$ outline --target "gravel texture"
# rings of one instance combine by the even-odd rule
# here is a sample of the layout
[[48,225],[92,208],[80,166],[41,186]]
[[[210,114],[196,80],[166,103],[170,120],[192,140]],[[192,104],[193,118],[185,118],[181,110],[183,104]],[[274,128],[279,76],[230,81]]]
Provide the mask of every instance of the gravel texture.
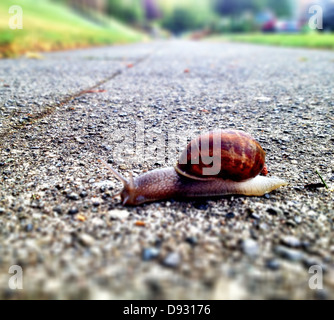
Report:
[[[334,179],[334,100],[333,92],[334,52],[223,43],[173,41],[47,54],[40,60],[0,60],[0,137],[0,299],[72,298],[100,299],[334,299],[333,235],[334,195],[330,189],[304,187],[309,184],[320,183],[316,168],[331,189]],[[290,185],[262,197],[229,196],[224,198],[181,202],[171,200],[134,207],[123,207],[118,198],[111,198],[122,186],[97,160],[103,159],[127,177],[131,171],[135,176],[146,170],[174,165],[179,151],[186,142],[200,133],[215,128],[235,128],[245,130],[255,136],[266,151],[269,174],[286,179]],[[14,264],[23,268],[23,290],[8,289],[9,268]],[[323,269],[323,289],[310,289],[309,280],[312,275],[308,268],[317,264]]]

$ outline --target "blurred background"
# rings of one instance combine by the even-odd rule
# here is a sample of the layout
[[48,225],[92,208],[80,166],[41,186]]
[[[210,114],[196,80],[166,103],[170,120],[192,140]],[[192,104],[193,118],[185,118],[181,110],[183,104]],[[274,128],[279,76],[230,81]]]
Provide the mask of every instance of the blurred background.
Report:
[[[10,57],[30,51],[46,51],[147,40],[153,38],[187,37],[197,40],[209,37],[216,40],[242,41],[282,45],[325,48],[334,49],[334,0],[184,0],[1,0],[0,5],[0,57]],[[310,18],[316,13],[309,13],[309,8],[315,4],[320,6],[323,11],[322,29],[312,29],[309,25]],[[22,10],[22,15],[14,8],[10,9],[12,5],[20,6]],[[22,18],[22,28],[15,29],[19,24]]]

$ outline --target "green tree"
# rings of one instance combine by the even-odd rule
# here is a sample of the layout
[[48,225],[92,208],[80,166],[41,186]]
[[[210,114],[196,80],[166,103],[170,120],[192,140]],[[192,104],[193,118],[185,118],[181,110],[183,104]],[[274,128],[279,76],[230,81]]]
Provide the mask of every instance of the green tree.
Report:
[[274,0],[267,0],[267,6],[275,13],[277,17],[290,17],[292,12],[291,0],[281,0],[280,1]]
[[262,0],[215,0],[214,7],[217,12],[222,15],[227,16],[235,16],[240,15],[246,11],[250,11],[255,12],[261,9],[264,5],[264,1]]
[[186,31],[184,30],[192,29],[193,25],[193,18],[190,12],[190,11],[185,8],[175,8],[172,12],[171,14],[166,17],[165,18],[162,23],[163,27],[171,31],[176,34],[180,33]]
[[128,23],[138,23],[142,21],[143,21],[144,15],[144,11],[142,6],[141,1],[135,0],[126,0],[128,1],[120,0],[108,0],[107,5],[107,10],[108,14]]
[[182,2],[176,3],[172,6],[168,8],[168,10],[164,9],[164,5],[161,5],[161,9],[163,10],[163,18],[161,23],[163,27],[177,34],[187,31],[202,29],[209,26],[212,21],[214,20],[215,16],[212,5],[212,0],[208,1],[198,0],[185,0]]

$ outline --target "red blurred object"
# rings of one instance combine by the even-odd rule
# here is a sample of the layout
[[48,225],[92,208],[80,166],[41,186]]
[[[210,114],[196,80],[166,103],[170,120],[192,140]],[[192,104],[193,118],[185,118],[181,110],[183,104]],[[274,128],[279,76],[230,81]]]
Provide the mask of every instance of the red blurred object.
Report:
[[276,29],[276,19],[271,19],[273,20],[270,20],[263,24],[262,29],[263,32],[274,32]]
[[264,176],[266,176],[268,173],[267,165],[265,164],[260,174]]

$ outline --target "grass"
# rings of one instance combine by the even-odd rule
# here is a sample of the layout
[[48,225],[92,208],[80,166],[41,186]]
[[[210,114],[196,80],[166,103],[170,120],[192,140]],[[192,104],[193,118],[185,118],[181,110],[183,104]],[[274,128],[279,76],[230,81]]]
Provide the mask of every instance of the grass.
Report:
[[[131,42],[143,40],[144,36],[140,33],[133,30],[113,19],[95,15],[99,23],[88,20],[79,14],[60,3],[52,2],[49,0],[0,0],[0,57],[7,57],[16,56],[31,51],[49,51],[110,44]],[[23,12],[23,29],[19,29],[13,30],[9,28],[8,21],[12,15],[8,13],[9,9],[13,5],[21,5]]]
[[315,48],[320,49],[334,49],[334,33],[330,34],[324,33],[320,33],[312,32],[314,33],[296,34],[264,34],[260,33],[248,34],[233,34],[214,36],[210,37],[211,40],[218,41],[223,41],[244,42],[260,44],[293,47]]

